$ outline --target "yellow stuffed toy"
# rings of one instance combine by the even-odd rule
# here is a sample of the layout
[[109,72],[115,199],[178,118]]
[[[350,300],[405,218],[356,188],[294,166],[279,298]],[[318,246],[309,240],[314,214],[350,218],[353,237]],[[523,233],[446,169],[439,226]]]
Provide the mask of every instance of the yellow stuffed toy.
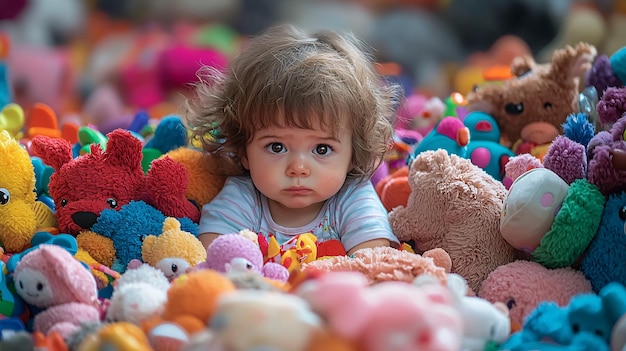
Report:
[[164,220],[162,233],[158,236],[152,235],[146,236],[143,241],[142,248],[142,258],[143,262],[161,270],[170,281],[182,274],[185,273],[188,268],[193,267],[199,263],[206,261],[207,254],[205,249],[201,242],[192,234],[181,230],[180,222],[175,218],[169,217]]
[[31,240],[38,228],[48,227],[56,225],[52,210],[41,202],[36,201],[35,186],[36,181],[34,168],[27,152],[8,132],[3,130],[0,134],[0,168],[2,172],[0,179],[0,242],[6,253],[17,253],[28,247]]

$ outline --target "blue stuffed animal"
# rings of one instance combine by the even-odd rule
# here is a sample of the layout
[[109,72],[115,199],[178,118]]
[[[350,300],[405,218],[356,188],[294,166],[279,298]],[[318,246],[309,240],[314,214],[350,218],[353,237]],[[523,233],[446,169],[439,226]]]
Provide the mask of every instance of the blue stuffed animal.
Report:
[[[162,212],[142,201],[132,201],[117,210],[111,209],[106,209],[102,211],[96,223],[92,226],[91,231],[103,236],[111,239],[116,252],[116,259],[112,269],[120,273],[124,272],[129,262],[134,259],[141,259],[142,255],[142,242],[145,237],[149,235],[160,236],[166,216]],[[197,225],[188,218],[177,218],[181,225],[181,230],[197,235]]]
[[595,291],[598,291],[611,282],[615,281],[622,284],[626,284],[626,245],[626,192],[621,192],[610,195],[605,205],[603,214],[599,229],[583,257],[581,263],[581,269],[585,276],[591,283]]
[[573,297],[568,306],[560,307],[553,302],[545,302],[540,304],[527,318],[521,331],[514,334],[499,350],[508,351],[526,351],[535,350],[546,351],[555,350],[588,351],[609,351],[612,331],[616,323],[626,312],[626,289],[620,283],[612,283],[605,286],[598,295],[594,294],[581,294]]
[[470,134],[470,140],[467,146],[467,158],[475,165],[482,169],[497,180],[501,181],[504,176],[505,166],[509,159],[515,155],[511,149],[504,146],[500,143],[501,132],[498,125],[494,118],[489,114],[483,112],[475,111],[466,115],[463,122],[468,129]]

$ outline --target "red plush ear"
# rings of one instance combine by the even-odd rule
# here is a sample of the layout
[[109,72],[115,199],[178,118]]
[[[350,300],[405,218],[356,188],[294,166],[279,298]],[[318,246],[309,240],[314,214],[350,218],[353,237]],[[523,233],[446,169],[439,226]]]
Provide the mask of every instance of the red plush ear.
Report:
[[70,143],[64,139],[47,137],[49,136],[37,135],[31,141],[31,145],[30,149],[32,154],[42,159],[43,162],[57,171],[65,164],[72,160],[72,152]]
[[124,166],[133,169],[141,169],[142,151],[143,146],[141,141],[131,134],[129,131],[121,129],[117,129],[107,134],[108,140],[105,155],[107,163],[117,166]]

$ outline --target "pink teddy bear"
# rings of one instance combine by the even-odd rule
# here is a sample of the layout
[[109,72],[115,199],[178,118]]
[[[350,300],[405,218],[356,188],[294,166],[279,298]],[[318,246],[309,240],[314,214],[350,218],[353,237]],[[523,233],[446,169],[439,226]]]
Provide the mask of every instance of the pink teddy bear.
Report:
[[97,289],[96,282],[92,274],[64,248],[54,245],[42,244],[22,257],[14,272],[14,279],[16,291],[28,304],[45,309],[34,317],[34,330],[47,334],[57,331],[61,336],[66,337],[78,329],[81,322],[100,321],[100,313],[97,307]]
[[283,282],[287,281],[289,277],[289,272],[285,267],[277,263],[269,262],[264,265],[263,255],[258,245],[249,238],[241,234],[228,234],[219,236],[207,247],[207,257],[206,262],[199,263],[195,268],[198,269],[212,269],[224,273],[233,270],[245,270],[254,271],[267,278]]

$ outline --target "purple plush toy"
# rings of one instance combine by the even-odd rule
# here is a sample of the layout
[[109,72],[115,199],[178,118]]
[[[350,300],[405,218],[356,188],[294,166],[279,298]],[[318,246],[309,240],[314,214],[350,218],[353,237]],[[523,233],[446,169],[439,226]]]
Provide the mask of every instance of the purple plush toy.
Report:
[[263,265],[263,256],[258,245],[245,235],[239,234],[230,234],[217,237],[207,248],[207,260],[195,266],[196,269],[212,269],[224,273],[233,270],[247,270],[254,271],[267,278],[283,282],[286,282],[289,276],[288,269],[277,263],[269,262]]
[[626,47],[622,47],[609,57],[606,55],[599,55],[594,62],[591,68],[586,75],[586,85],[595,87],[599,98],[602,98],[608,87],[621,87],[625,85],[626,81]]

